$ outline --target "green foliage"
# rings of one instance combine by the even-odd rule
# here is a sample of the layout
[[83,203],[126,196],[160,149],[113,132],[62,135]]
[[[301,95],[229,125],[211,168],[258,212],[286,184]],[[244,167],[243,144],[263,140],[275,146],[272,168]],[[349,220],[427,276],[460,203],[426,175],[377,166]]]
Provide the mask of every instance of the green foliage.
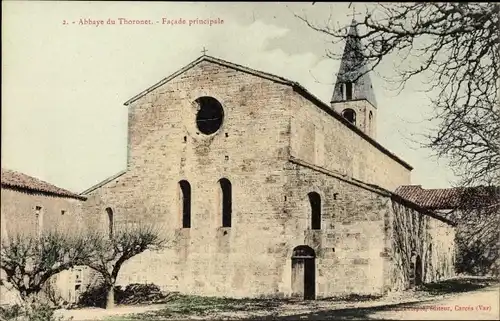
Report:
[[16,305],[4,306],[0,307],[0,319],[3,320],[12,320],[22,315],[22,306],[18,304],[14,304]]
[[498,279],[493,278],[489,277],[464,277],[458,278],[450,279],[438,282],[430,283],[423,285],[421,288],[422,291],[428,292],[434,295],[438,295],[448,293],[456,293],[474,291],[493,285],[497,285],[499,283]]
[[8,307],[4,307],[0,308],[0,319],[10,321],[10,320],[15,321],[64,321],[65,319],[61,316],[56,316],[53,308],[49,304],[45,303],[35,300],[31,300],[21,305],[15,305]]

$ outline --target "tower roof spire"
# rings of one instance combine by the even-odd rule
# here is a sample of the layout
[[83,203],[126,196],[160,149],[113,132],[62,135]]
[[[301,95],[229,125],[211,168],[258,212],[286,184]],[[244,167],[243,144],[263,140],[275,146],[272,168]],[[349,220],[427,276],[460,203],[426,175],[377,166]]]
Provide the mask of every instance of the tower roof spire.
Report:
[[[334,103],[349,100],[357,100],[364,99],[371,103],[376,108],[376,101],[370,77],[367,68],[365,60],[362,52],[363,48],[357,27],[357,23],[353,16],[353,19],[349,29],[344,50],[333,93],[331,102]],[[352,94],[346,97],[343,87],[344,84],[350,84],[352,87]]]

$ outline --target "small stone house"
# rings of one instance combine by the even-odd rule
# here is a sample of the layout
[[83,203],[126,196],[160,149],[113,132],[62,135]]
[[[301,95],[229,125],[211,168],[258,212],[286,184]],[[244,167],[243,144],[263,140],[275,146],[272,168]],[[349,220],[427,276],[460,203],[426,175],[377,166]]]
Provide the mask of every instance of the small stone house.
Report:
[[[18,172],[1,168],[1,215],[0,222],[2,243],[6,241],[17,234],[29,235],[38,235],[47,230],[56,229],[70,231],[74,229],[75,231],[87,225],[81,211],[81,204],[85,201],[85,197],[58,187],[34,177]],[[63,271],[49,281],[53,295],[69,302],[75,301],[85,281],[82,271],[86,271],[86,267],[77,267],[69,271]],[[5,303],[17,301],[17,294],[8,283],[0,287],[0,302]]]

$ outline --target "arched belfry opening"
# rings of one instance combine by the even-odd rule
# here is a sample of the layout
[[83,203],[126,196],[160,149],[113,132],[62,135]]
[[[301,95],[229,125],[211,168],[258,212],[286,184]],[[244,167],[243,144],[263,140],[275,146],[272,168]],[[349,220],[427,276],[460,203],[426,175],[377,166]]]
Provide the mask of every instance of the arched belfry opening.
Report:
[[356,125],[356,113],[353,109],[347,108],[342,111],[342,116],[346,119],[351,123],[354,125]]
[[351,82],[346,82],[342,84],[343,92],[343,99],[346,100],[352,100],[353,98],[353,83]]
[[316,257],[314,249],[305,245],[301,245],[294,248],[292,254],[292,274],[291,278],[292,296],[302,298],[305,300],[314,300],[316,297],[315,262]]

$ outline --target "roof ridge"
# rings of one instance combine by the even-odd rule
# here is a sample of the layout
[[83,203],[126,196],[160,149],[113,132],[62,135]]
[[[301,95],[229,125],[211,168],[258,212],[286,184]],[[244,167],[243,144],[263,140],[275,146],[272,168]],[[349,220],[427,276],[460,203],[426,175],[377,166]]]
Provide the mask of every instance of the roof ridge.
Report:
[[323,101],[318,98],[299,83],[282,77],[241,65],[207,55],[202,55],[192,62],[156,83],[128,100],[123,104],[127,106],[133,102],[159,87],[200,63],[203,61],[209,61],[215,63],[260,77],[276,82],[291,86],[297,93],[308,100],[327,113],[335,118],[382,152],[394,160],[408,169],[413,170],[412,166],[380,144],[380,143],[365,133],[359,128],[352,124]]

